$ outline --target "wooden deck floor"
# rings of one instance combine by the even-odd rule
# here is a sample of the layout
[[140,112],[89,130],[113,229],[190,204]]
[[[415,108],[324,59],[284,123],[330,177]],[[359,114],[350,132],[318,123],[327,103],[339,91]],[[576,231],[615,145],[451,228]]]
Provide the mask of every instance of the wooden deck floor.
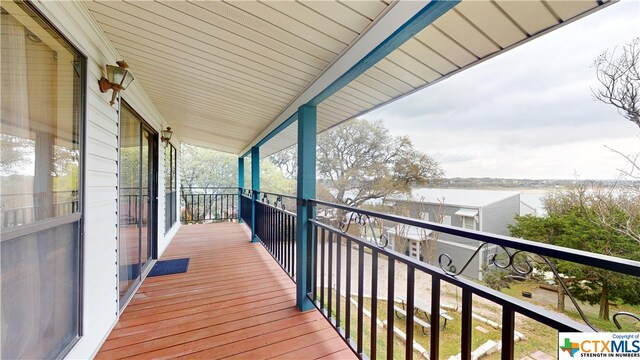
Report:
[[206,359],[262,359],[271,358],[294,359],[356,359],[355,355],[317,310],[301,313],[295,306],[295,285],[261,245],[249,243],[249,235],[244,225],[233,223],[220,224],[182,226],[162,258],[166,259],[190,257],[190,264],[186,273],[147,278],[121,316],[119,321],[98,354],[97,359],[136,358],[151,358],[156,359],[180,357]]

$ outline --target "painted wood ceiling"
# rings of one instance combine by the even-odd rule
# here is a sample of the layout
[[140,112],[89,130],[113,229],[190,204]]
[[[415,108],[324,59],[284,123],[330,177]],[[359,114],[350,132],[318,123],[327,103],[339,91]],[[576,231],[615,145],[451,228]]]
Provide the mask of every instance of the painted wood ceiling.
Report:
[[[360,41],[367,41],[365,35],[397,6],[396,2],[351,0],[347,1],[236,1],[228,2],[196,1],[192,2],[96,1],[85,3],[106,34],[126,61],[159,110],[183,141],[241,155],[287,116],[286,110],[334,64]],[[318,131],[322,131],[436,82],[596,10],[607,3],[588,0],[496,0],[492,1],[463,1],[318,106]],[[295,123],[261,147],[261,156],[266,156],[296,143],[297,128]]]

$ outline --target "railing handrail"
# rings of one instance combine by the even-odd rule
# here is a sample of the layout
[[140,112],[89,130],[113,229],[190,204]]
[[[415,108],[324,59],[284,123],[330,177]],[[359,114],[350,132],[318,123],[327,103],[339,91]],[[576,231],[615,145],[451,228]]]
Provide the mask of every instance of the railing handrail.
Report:
[[221,186],[205,187],[199,187],[201,186],[196,187],[182,186],[180,187],[181,191],[183,189],[231,189],[236,190],[239,188],[237,187],[225,187]]
[[[261,199],[257,199],[258,202],[263,205],[274,209],[280,212],[294,216],[294,218],[298,214],[289,210],[283,209],[274,205],[261,201]],[[247,196],[243,195],[241,196],[245,196],[245,197]]]
[[359,213],[377,218],[444,233],[514,249],[562,260],[566,260],[572,262],[630,275],[640,277],[640,262],[631,260],[574,249],[567,248],[508,236],[488,233],[472,230],[401,216],[382,213],[310,198],[309,202],[315,205],[322,205]]
[[340,233],[342,237],[347,238],[370,249],[372,252],[376,252],[433,276],[435,276],[459,287],[473,288],[473,293],[503,306],[513,307],[515,311],[557,329],[567,329],[564,331],[573,331],[577,330],[585,332],[593,332],[593,329],[584,324],[568,318],[563,318],[560,320],[556,320],[557,314],[551,311],[530,303],[515,298],[462,277],[457,277],[449,275],[440,268],[417,260],[404,254],[387,250],[351,234],[317,220],[309,220],[312,224],[336,233]]
[[264,195],[268,195],[277,196],[290,199],[297,200],[297,196],[295,195],[288,195],[279,193],[262,191],[258,190],[254,190],[256,193]]

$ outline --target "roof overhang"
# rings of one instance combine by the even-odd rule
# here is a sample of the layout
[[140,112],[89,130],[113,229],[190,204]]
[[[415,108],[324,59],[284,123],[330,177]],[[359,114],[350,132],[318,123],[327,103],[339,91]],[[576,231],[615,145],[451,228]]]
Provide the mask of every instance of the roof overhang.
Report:
[[[322,131],[433,84],[593,12],[612,2],[606,1],[460,1],[434,0],[430,2],[407,1],[237,2],[87,2],[87,6],[116,48],[127,61],[145,91],[182,141],[238,154],[245,154],[252,146],[261,145],[260,155],[264,157],[294,144],[297,138],[296,113],[300,105],[309,103],[318,105],[318,131]],[[391,41],[399,32],[401,41]]]
[[457,211],[454,214],[462,217],[475,217],[478,215],[479,211],[476,209],[461,209]]

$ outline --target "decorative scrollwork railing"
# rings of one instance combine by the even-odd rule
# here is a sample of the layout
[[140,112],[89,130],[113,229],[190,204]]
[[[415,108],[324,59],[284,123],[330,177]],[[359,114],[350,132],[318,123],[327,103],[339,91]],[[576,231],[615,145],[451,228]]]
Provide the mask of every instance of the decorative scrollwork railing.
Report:
[[365,238],[368,238],[367,231],[371,231],[371,235],[378,247],[383,248],[387,247],[389,243],[388,237],[381,231],[381,233],[379,237],[375,234],[374,223],[378,228],[382,228],[379,223],[379,221],[375,217],[373,220],[366,214],[352,212],[348,214],[348,218],[340,222],[340,229],[343,233],[347,232],[352,224],[356,224],[362,229],[364,229],[364,234],[361,235]]
[[612,319],[614,323],[619,330],[622,330],[622,326],[619,322],[617,318],[617,317],[624,316],[630,317],[640,322],[640,316],[637,315],[629,312],[616,312],[618,313],[614,314]]
[[[494,266],[500,269],[505,270],[510,269],[518,275],[523,276],[530,275],[536,268],[535,264],[543,264],[549,267],[558,283],[563,289],[565,295],[567,295],[585,324],[595,331],[598,331],[588,319],[584,313],[577,300],[573,295],[553,263],[545,257],[537,254],[535,256],[543,261],[541,262],[535,260],[531,254],[522,250],[518,250],[511,252],[505,247],[501,245],[495,245],[496,248],[502,250],[506,256],[506,262],[498,260],[498,251],[491,254],[487,262],[489,266]],[[454,277],[461,275],[483,248],[487,248],[492,244],[485,242],[480,244],[474,252],[459,271],[451,271],[456,268],[450,255],[446,253],[441,254],[438,258],[438,265],[448,275]],[[520,255],[526,268],[521,268],[516,259]]]
[[[384,227],[392,228],[394,224],[424,229],[462,239],[465,243],[480,244],[477,249],[474,245],[473,257],[483,257],[489,245],[498,252],[483,259],[499,268],[512,270],[514,274],[529,275],[547,266],[558,281],[558,289],[568,295],[580,313],[580,304],[571,293],[566,285],[572,280],[561,277],[555,265],[558,260],[609,271],[616,276],[629,276],[640,279],[640,262],[501,235],[491,234],[457,227],[317,200],[309,200],[318,212],[329,215],[309,220],[310,231],[316,235],[315,250],[311,259],[312,268],[316,270],[309,297],[346,339],[357,339],[353,349],[360,354],[364,349],[360,327],[355,335],[349,324],[351,318],[349,305],[342,309],[340,303],[343,295],[355,297],[357,315],[361,320],[365,295],[363,283],[371,287],[370,312],[374,324],[378,319],[375,307],[379,276],[386,277],[387,298],[394,298],[397,291],[406,294],[406,311],[411,314],[415,309],[416,286],[429,288],[432,314],[439,313],[442,284],[449,284],[461,289],[460,319],[467,324],[471,324],[473,311],[473,299],[477,296],[496,304],[501,309],[503,357],[514,358],[514,338],[516,314],[522,315],[559,331],[588,332],[595,330],[584,314],[577,320],[535,304],[507,295],[469,278],[459,275],[469,268],[471,260],[464,256],[463,262],[458,258],[460,270],[453,270],[454,258],[447,253],[436,258],[440,266],[421,261],[402,253],[403,249],[381,248],[360,233],[348,232],[350,224],[370,225],[377,231],[371,219],[383,222]],[[440,319],[432,315],[430,326],[430,354],[437,359],[440,340]],[[460,337],[461,353],[469,355],[472,351],[471,330],[463,327]],[[394,302],[387,302],[387,339],[394,339]],[[412,332],[407,330],[406,353],[412,353]],[[386,270],[368,272],[365,263],[370,265],[370,269],[377,269],[380,261],[387,263]],[[429,275],[430,281],[417,282],[417,273]],[[405,319],[408,330],[414,328],[413,317],[409,316]],[[406,277],[395,277],[397,269],[406,269]],[[622,316],[637,316],[618,313],[613,317],[617,320]],[[347,214],[341,224],[338,220],[340,213]],[[371,337],[371,348],[375,348],[376,339]],[[386,353],[393,354],[391,346]],[[342,311],[346,313],[341,321]]]

